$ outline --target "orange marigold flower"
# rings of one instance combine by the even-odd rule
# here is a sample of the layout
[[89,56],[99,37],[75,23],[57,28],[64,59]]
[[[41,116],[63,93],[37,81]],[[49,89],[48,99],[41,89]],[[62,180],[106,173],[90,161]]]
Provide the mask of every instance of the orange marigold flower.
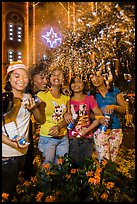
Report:
[[67,174],[66,177],[67,181],[68,180],[71,178],[71,174]]
[[98,167],[96,168],[96,172],[100,173],[102,170],[102,168]]
[[43,168],[47,169],[47,171],[50,167],[50,164],[43,164]]
[[41,199],[44,193],[42,192],[38,192],[37,197],[36,195],[36,200],[37,202],[41,202]]
[[56,200],[56,196],[50,195],[52,196],[48,196],[45,198],[45,202],[55,202]]
[[63,159],[61,158],[58,159],[58,164],[62,164],[63,163]]
[[76,173],[76,169],[71,169],[71,173]]
[[114,187],[114,183],[113,182],[109,182],[105,185],[107,186],[105,187],[109,189]]
[[95,178],[99,178],[100,177],[100,173],[99,172],[95,172],[94,176]]
[[106,165],[108,161],[105,159],[102,161],[102,165],[105,166]]
[[98,160],[96,163],[96,168],[100,168],[100,164]]
[[89,177],[93,176],[93,172],[91,171],[87,171],[89,172],[86,172],[87,177]]
[[94,180],[96,179],[93,178],[89,178],[88,181],[88,183],[94,184]]
[[27,186],[26,187],[30,186],[31,182],[27,181],[26,180],[23,184],[23,186]]
[[55,175],[55,172],[48,171],[46,174],[47,175]]
[[108,197],[108,195],[105,191],[101,196],[102,200],[106,200]]
[[8,193],[2,193],[2,198],[7,200],[8,199],[9,195]]
[[99,177],[95,179],[94,184],[95,185],[100,184],[100,177]]
[[89,178],[88,180],[88,184],[89,183],[96,185],[100,183],[100,177],[97,179],[93,178]]
[[37,177],[35,176],[33,177],[31,177],[31,181],[34,183],[37,182]]

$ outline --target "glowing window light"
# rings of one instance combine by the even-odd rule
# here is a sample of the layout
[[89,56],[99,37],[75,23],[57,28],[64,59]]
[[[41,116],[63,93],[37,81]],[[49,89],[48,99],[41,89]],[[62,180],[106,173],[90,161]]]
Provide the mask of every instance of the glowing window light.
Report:
[[23,28],[19,27],[18,26],[18,30],[21,30]]
[[18,60],[21,60],[22,58],[22,54],[20,50],[19,52],[18,50],[17,55]]
[[17,31],[18,42],[21,42],[22,34],[22,30],[21,26],[18,26]]
[[13,24],[9,24],[9,27],[12,28],[13,28]]
[[48,32],[44,35],[41,36],[45,39],[46,39],[47,46],[48,45],[50,48],[54,48],[60,45],[62,41],[62,37],[59,37],[57,33],[55,32],[54,31],[52,27],[51,27],[49,32]]
[[18,55],[21,55],[21,52],[19,50]]
[[13,24],[9,23],[8,27],[9,25],[9,40],[13,40]]
[[8,53],[8,61],[13,61],[13,50],[9,50]]

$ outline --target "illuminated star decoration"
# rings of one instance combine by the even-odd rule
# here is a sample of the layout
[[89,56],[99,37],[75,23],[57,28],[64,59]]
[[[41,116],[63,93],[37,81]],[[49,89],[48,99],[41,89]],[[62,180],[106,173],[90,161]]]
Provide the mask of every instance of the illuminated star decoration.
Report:
[[49,32],[48,32],[44,35],[41,36],[45,39],[46,39],[46,41],[50,48],[54,48],[59,45],[61,44],[62,38],[58,37],[57,33],[55,32],[54,31],[52,27],[51,27]]

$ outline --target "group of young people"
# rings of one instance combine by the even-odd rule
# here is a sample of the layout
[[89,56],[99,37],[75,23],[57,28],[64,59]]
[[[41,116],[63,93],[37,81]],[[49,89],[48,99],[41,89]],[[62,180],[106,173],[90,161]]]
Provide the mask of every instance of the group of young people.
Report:
[[[72,77],[69,84],[70,95],[66,94],[63,88],[65,78],[64,73],[61,67],[57,65],[50,70],[48,75],[45,64],[41,63],[36,65],[32,69],[28,70],[26,66],[20,62],[15,62],[8,67],[6,80],[5,91],[11,91],[14,95],[14,106],[10,112],[3,116],[2,137],[2,191],[10,194],[11,200],[15,194],[18,175],[24,163],[29,143],[24,144],[25,145],[20,144],[20,140],[24,137],[29,142],[29,124],[31,115],[33,115],[35,119],[40,125],[40,135],[38,144],[38,148],[42,153],[44,160],[41,167],[48,163],[51,169],[51,162],[57,165],[58,156],[63,156],[67,153],[69,153],[73,160],[74,167],[82,167],[85,159],[92,157],[93,143],[97,152],[98,158],[100,162],[104,159],[110,159],[115,162],[123,136],[118,113],[125,113],[126,103],[119,89],[113,86],[107,87],[102,73],[97,73],[91,76],[91,87],[96,93],[87,94],[87,87],[85,79],[83,79],[78,75]],[[102,125],[108,125],[106,132],[101,131]],[[30,91],[26,93],[29,83],[29,78],[32,85]],[[106,120],[105,114],[110,116],[109,125]],[[74,123],[74,128],[67,128],[70,123]],[[33,94],[37,95],[38,103],[34,100]],[[19,136],[14,139],[15,134]]]

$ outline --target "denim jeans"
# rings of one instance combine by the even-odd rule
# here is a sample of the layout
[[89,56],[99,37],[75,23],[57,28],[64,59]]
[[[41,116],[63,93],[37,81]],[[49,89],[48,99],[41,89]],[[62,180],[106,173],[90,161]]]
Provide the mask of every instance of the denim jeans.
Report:
[[75,139],[70,139],[70,148],[69,152],[71,157],[72,157],[73,161],[73,165],[77,167],[83,166],[84,164],[84,160],[88,158],[91,158],[92,156],[92,144],[93,140],[91,139],[82,138],[84,139],[79,139],[73,138]]
[[38,144],[38,149],[41,151],[44,158],[44,163],[43,161],[42,165],[45,164],[49,164],[49,161],[55,164],[57,164],[57,155],[62,156],[64,156],[66,152],[67,154],[69,150],[69,142],[67,134],[66,136],[59,138],[48,137],[44,136],[40,136],[40,138]]
[[26,155],[24,155],[22,156],[10,157],[10,158],[4,161],[2,161],[2,192],[5,193],[9,193],[9,202],[11,202],[13,198],[16,193],[16,187],[18,180],[19,173],[21,170],[24,164],[26,157]]

